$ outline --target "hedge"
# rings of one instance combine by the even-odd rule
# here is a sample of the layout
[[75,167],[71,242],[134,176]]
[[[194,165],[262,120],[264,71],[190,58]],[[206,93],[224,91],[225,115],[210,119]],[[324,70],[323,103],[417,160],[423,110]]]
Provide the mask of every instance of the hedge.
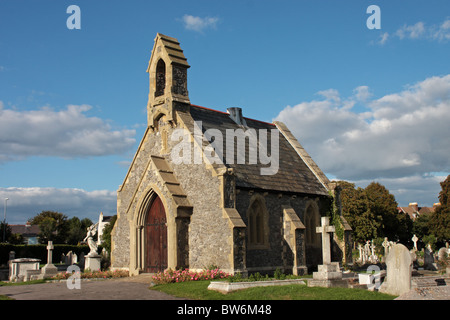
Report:
[[[15,254],[15,258],[36,258],[41,260],[41,264],[47,264],[47,244],[25,245],[0,244],[0,265],[6,265],[9,258],[9,252],[14,250]],[[74,245],[58,244],[54,244],[53,254],[52,255],[53,259],[53,263],[59,263],[61,259],[62,253],[66,254],[70,251],[77,254],[78,258],[83,251],[86,254],[90,252],[89,246],[85,245]],[[98,252],[101,252],[102,248],[99,246]]]

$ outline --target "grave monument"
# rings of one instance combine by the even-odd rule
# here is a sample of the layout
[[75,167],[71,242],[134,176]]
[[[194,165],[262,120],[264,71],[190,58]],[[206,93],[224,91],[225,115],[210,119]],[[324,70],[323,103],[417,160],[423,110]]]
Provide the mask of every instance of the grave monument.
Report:
[[335,227],[329,225],[329,217],[321,217],[321,227],[317,227],[316,230],[317,233],[321,233],[322,237],[322,248],[323,264],[318,266],[318,272],[313,272],[313,279],[308,281],[308,286],[311,287],[317,286],[324,287],[346,287],[348,283],[344,280],[342,280],[342,272],[340,271],[339,262],[331,262],[330,237],[330,233],[335,232]]
[[404,245],[400,244],[393,244],[386,259],[386,265],[387,269],[386,278],[380,287],[379,291],[385,293],[395,295],[400,295],[407,292],[411,289],[412,265],[412,259],[409,251]]
[[99,255],[97,251],[98,249],[97,242],[93,239],[96,234],[98,230],[98,223],[96,223],[87,228],[87,234],[84,240],[88,243],[90,250],[88,254],[85,258],[85,270],[95,271],[99,271],[101,268],[101,255]]

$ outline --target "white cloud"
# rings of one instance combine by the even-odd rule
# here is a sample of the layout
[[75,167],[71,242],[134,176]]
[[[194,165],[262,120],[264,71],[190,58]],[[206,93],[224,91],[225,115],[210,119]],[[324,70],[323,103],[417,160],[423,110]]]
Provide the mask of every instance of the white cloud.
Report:
[[10,224],[22,224],[31,218],[43,211],[57,211],[66,215],[70,218],[76,216],[81,219],[86,217],[95,220],[102,211],[106,215],[116,215],[117,193],[114,191],[103,190],[87,191],[80,189],[74,189],[66,188],[62,189],[52,188],[38,188],[40,187],[24,188],[11,187],[9,188],[0,188],[0,199],[8,198],[7,205],[7,222]]
[[378,43],[381,45],[384,45],[387,41],[389,37],[389,33],[388,32],[384,32],[384,33],[380,35],[380,39]]
[[208,28],[215,28],[219,19],[216,17],[206,17],[202,18],[197,16],[187,15],[187,14],[182,17],[183,24],[184,22],[184,27],[188,30],[192,30],[194,31],[201,32]]
[[[356,181],[366,179],[389,179],[428,175],[433,172],[450,172],[450,125],[450,75],[439,77],[432,77],[413,85],[398,93],[386,95],[378,99],[369,100],[371,96],[367,87],[359,87],[354,90],[354,95],[346,99],[341,98],[336,90],[326,90],[320,92],[326,99],[300,103],[292,107],[288,105],[275,119],[285,123],[323,170],[339,179]],[[358,113],[347,107],[354,100],[365,105],[367,112]]]
[[107,122],[97,117],[88,117],[85,113],[92,108],[87,105],[69,105],[65,110],[55,111],[47,107],[30,111],[19,111],[5,108],[0,103],[0,162],[17,160],[32,156],[54,156],[68,158],[108,155],[122,153],[134,145],[135,130],[113,130]]
[[405,25],[397,30],[395,34],[397,36],[401,39],[408,38],[413,39],[417,39],[422,37],[426,34],[425,25],[423,22],[417,22],[416,24],[412,25]]
[[446,19],[445,21],[440,24],[435,24],[427,26],[424,22],[420,21],[412,25],[404,25],[398,29],[391,35],[387,32],[382,33],[378,42],[378,44],[383,45],[390,39],[395,37],[401,40],[407,39],[414,40],[427,40],[443,42],[450,40],[450,19]]

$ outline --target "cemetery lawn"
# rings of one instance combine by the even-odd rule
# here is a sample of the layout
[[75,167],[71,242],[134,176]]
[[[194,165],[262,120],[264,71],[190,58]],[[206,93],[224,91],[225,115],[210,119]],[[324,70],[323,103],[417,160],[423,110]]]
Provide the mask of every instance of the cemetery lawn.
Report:
[[38,280],[35,280],[19,282],[6,282],[0,281],[0,286],[17,286],[24,285],[35,284],[46,283],[47,281],[47,279],[42,279]]
[[154,286],[149,289],[160,291],[174,296],[197,300],[393,300],[396,296],[360,289],[338,288],[307,287],[307,285],[294,285],[263,287],[258,287],[235,291],[227,294],[223,294],[212,290],[207,290],[210,280],[202,281],[190,281],[157,285]]

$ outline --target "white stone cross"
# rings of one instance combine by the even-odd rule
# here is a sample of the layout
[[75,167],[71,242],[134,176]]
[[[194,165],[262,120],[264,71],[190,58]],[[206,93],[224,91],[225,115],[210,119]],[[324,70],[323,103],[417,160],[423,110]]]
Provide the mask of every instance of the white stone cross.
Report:
[[417,250],[417,241],[419,240],[415,234],[414,234],[412,238],[412,240],[414,243],[414,249]]
[[322,247],[323,261],[323,265],[331,264],[331,260],[330,241],[330,234],[328,233],[335,232],[335,227],[329,225],[329,217],[322,217],[321,220],[321,227],[316,227],[316,233],[322,233]]
[[359,261],[363,261],[363,252],[362,254],[363,248],[361,244],[358,244],[359,256]]
[[47,264],[52,264],[52,251],[54,248],[52,241],[48,241],[48,243],[47,247],[46,247],[48,251],[47,258]]

